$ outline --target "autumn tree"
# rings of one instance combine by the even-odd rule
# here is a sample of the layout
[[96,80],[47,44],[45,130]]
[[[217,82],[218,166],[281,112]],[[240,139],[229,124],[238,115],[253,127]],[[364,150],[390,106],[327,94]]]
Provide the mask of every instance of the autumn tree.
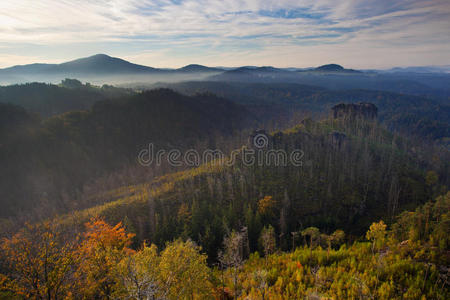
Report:
[[376,247],[378,249],[381,248],[384,242],[386,234],[386,225],[382,220],[380,221],[372,224],[366,234],[366,238],[371,241],[372,241],[372,251],[373,253]]
[[157,299],[158,295],[161,291],[159,279],[159,271],[158,273],[160,259],[157,252],[157,248],[155,245],[147,246],[144,244],[143,248],[139,251],[123,258],[117,266],[118,276],[121,280],[126,293],[130,298],[139,300],[150,299]]
[[3,277],[3,288],[25,298],[46,299],[55,299],[67,297],[71,294],[72,277],[76,262],[76,257],[74,253],[76,246],[76,238],[69,240],[55,224],[48,222],[36,225],[31,225],[27,224],[24,228],[12,237],[8,239],[4,239],[1,244],[2,255],[7,263],[8,272],[9,278]]
[[162,251],[160,259],[159,267],[161,287],[163,290],[162,297],[170,299],[203,299],[212,292],[213,287],[210,281],[210,271],[206,263],[207,255],[200,253],[201,248],[190,240],[184,242],[178,239],[174,242],[167,244],[166,248]]
[[116,266],[123,258],[132,253],[132,250],[128,248],[132,241],[134,234],[126,233],[121,223],[112,226],[99,219],[95,219],[85,224],[86,230],[83,236],[83,240],[77,254],[81,262],[76,272],[75,276],[76,280],[79,285],[78,291],[84,298],[105,298],[112,297],[116,292],[122,290],[118,285]]
[[275,199],[271,196],[266,196],[264,197],[258,201],[258,211],[261,215],[265,215],[270,216],[273,214],[273,211],[276,206],[277,203]]

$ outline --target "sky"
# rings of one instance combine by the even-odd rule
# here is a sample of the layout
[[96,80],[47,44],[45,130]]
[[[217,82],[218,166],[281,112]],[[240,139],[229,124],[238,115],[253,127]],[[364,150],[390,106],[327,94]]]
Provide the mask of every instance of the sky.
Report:
[[179,67],[193,63],[211,66],[236,66],[249,65],[285,67],[309,67],[332,63],[337,63],[349,68],[366,69],[375,68],[379,69],[402,66],[450,65],[450,0],[242,0],[0,0],[0,67],[38,62],[57,63],[101,53],[125,59],[135,63],[156,67]]

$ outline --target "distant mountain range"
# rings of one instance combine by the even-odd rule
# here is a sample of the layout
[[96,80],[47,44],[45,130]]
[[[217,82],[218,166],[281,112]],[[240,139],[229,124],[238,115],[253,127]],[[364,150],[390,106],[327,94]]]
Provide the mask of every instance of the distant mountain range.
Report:
[[[365,71],[349,69],[337,64],[328,64],[313,68],[278,68],[270,66],[244,66],[235,68],[209,67],[197,64],[191,64],[177,69],[157,68],[131,63],[125,60],[103,54],[99,54],[59,64],[44,64],[40,63],[21,65],[0,69],[0,85],[6,85],[19,83],[36,82],[58,83],[65,78],[74,78],[99,85],[104,84],[122,84],[168,82],[175,82],[195,80],[232,81],[271,82],[289,82],[323,86],[329,88],[372,88],[384,90],[385,81],[395,81],[395,86],[425,84],[435,89],[442,89],[442,85],[447,83],[450,67],[421,67],[395,68],[388,70],[378,70]],[[428,74],[444,76],[444,78],[430,78]],[[414,94],[430,94],[421,91]],[[415,77],[427,75],[425,79]],[[403,91],[398,88],[394,88],[393,91]],[[375,75],[380,75],[375,79],[371,77]],[[401,80],[401,85],[397,82]],[[447,92],[443,93],[447,97]]]
[[0,69],[0,84],[4,84],[21,83],[34,81],[45,82],[58,82],[65,78],[77,78],[83,80],[90,80],[104,82],[118,83],[119,78],[131,81],[141,80],[143,76],[158,76],[163,79],[171,81],[177,76],[187,76],[191,74],[197,75],[202,74],[207,75],[216,74],[224,71],[223,69],[206,67],[201,65],[192,64],[178,69],[164,69],[156,68],[135,64],[122,59],[113,57],[103,54],[98,54],[93,56],[82,58],[59,64],[35,64],[21,65]]
[[407,67],[397,67],[386,70],[385,71],[385,72],[394,73],[402,73],[400,72],[407,73],[450,73],[450,65],[446,65],[448,66],[419,66],[413,67],[415,66]]
[[92,56],[71,61],[59,64],[43,64],[39,63],[24,65],[19,65],[7,68],[0,69],[0,75],[34,75],[38,74],[45,75],[59,75],[63,74],[72,75],[115,75],[138,74],[160,74],[183,73],[220,73],[224,72],[237,73],[257,73],[261,72],[265,73],[276,72],[307,71],[336,72],[346,72],[355,70],[344,69],[341,65],[331,64],[321,66],[317,68],[313,68],[301,70],[295,69],[282,69],[269,66],[257,67],[247,66],[229,69],[209,67],[197,64],[191,64],[177,69],[155,68],[132,63],[122,59],[102,54],[97,54]]

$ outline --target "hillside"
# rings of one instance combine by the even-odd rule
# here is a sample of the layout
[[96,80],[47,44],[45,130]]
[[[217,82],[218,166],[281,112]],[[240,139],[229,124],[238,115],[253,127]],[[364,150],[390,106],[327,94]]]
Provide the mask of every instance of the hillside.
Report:
[[[413,209],[422,204],[438,190],[448,185],[448,153],[442,155],[437,169],[420,158],[425,154],[411,151],[408,140],[395,136],[380,128],[374,123],[361,120],[346,121],[338,119],[319,122],[308,120],[288,131],[275,133],[267,137],[268,148],[258,148],[262,156],[275,150],[291,153],[296,149],[301,149],[300,164],[275,165],[271,156],[272,163],[245,163],[244,150],[237,152],[233,165],[221,160],[193,169],[164,176],[142,185],[126,186],[97,196],[96,202],[107,202],[107,204],[62,217],[60,221],[69,226],[80,225],[93,216],[100,216],[110,223],[126,222],[136,235],[136,241],[150,240],[161,247],[168,241],[179,237],[192,239],[200,244],[211,260],[215,258],[222,242],[222,237],[232,229],[247,227],[250,251],[257,251],[259,233],[264,226],[274,226],[281,249],[289,249],[293,242],[289,233],[314,226],[327,233],[341,228],[352,237],[356,238],[374,221],[383,219],[390,224],[396,215],[406,209]],[[431,184],[426,178],[427,174],[424,170],[432,171],[439,179]]]
[[0,199],[3,209],[1,213],[2,217],[21,215],[23,217],[35,210],[39,211],[34,214],[43,216],[93,204],[79,202],[86,184],[93,184],[93,180],[117,170],[136,165],[138,153],[152,142],[156,150],[177,148],[181,150],[191,148],[200,143],[213,143],[216,136],[225,137],[250,125],[254,119],[246,110],[238,105],[212,95],[184,96],[169,90],[156,90],[119,98],[96,102],[90,110],[70,112],[41,121],[17,106],[0,104],[1,115],[8,116],[1,122],[0,172]]

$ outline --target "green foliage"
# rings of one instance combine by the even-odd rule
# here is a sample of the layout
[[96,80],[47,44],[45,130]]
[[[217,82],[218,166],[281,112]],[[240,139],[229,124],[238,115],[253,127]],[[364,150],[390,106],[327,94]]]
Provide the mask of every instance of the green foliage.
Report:
[[[448,258],[443,254],[449,249],[450,245],[449,235],[450,229],[450,192],[444,195],[438,196],[434,202],[429,202],[422,206],[417,208],[415,212],[403,212],[397,218],[397,222],[392,227],[392,237],[403,242],[417,251],[414,255],[418,258],[422,258],[437,263],[445,263],[449,264]],[[446,258],[444,261],[440,259]]]

